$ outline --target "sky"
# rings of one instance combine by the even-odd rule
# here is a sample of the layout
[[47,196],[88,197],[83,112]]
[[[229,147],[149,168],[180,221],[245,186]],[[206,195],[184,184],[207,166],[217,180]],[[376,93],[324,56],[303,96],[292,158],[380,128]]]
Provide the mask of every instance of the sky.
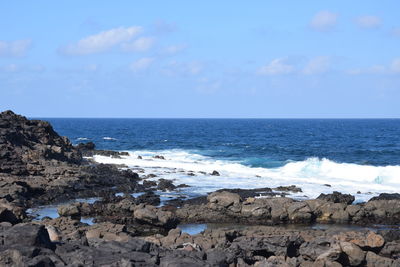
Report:
[[222,118],[400,118],[400,2],[396,0],[266,1],[175,1],[76,1],[16,1],[0,2],[0,110],[10,110],[31,117]]

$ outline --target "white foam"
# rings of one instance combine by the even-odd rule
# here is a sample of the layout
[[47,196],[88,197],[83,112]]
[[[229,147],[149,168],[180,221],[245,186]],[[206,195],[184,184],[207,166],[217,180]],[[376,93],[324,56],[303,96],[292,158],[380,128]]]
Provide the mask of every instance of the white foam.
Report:
[[89,138],[84,137],[81,137],[77,138],[77,140],[89,140]]
[[[295,194],[296,197],[315,198],[321,193],[329,193],[333,191],[338,191],[355,195],[357,201],[364,201],[380,193],[385,192],[389,193],[400,192],[400,166],[387,166],[381,167],[348,163],[339,163],[326,159],[310,158],[304,161],[292,162],[277,168],[260,168],[250,167],[234,161],[220,160],[181,150],[167,150],[163,151],[137,151],[129,152],[129,156],[123,156],[119,159],[97,155],[93,158],[100,163],[124,164],[130,167],[138,166],[144,169],[146,173],[155,173],[160,178],[175,179],[175,184],[184,183],[193,187],[184,190],[201,194],[223,188],[253,188],[295,185],[302,188],[304,192]],[[213,176],[209,174],[216,169],[221,176]],[[164,156],[165,160],[152,158],[156,155]],[[188,170],[195,172],[196,176],[187,175]],[[139,154],[143,158],[138,160]],[[206,172],[205,175],[199,172]],[[331,188],[325,185],[330,184]],[[357,194],[358,190],[362,194]]]
[[114,140],[112,141],[118,140],[116,138],[108,137],[103,137],[103,140]]

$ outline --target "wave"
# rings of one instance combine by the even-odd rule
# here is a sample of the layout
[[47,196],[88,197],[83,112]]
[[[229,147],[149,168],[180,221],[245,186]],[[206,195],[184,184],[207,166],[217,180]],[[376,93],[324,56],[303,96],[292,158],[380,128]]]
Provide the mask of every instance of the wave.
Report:
[[109,140],[113,141],[118,140],[116,138],[108,137],[103,137],[103,140]]
[[[400,192],[400,166],[379,166],[361,165],[350,163],[338,163],[328,159],[310,158],[303,161],[289,162],[280,167],[266,168],[245,166],[242,162],[217,159],[182,150],[165,150],[163,151],[130,151],[128,156],[117,159],[97,155],[93,157],[97,162],[106,163],[124,164],[130,167],[139,167],[144,168],[146,173],[155,173],[160,177],[176,180],[176,183],[184,183],[190,185],[193,192],[204,193],[223,188],[246,188],[269,187],[296,185],[302,188],[304,192],[296,194],[297,197],[313,198],[322,193],[329,193],[333,191],[338,191],[355,195],[358,201],[364,201],[382,192]],[[210,173],[216,169],[221,176],[211,176]],[[156,155],[163,155],[165,160],[152,158]],[[194,172],[196,176],[186,175],[189,171]],[[139,154],[143,159],[138,159]]]
[[89,140],[89,138],[84,137],[80,137],[75,140],[85,141],[83,140]]

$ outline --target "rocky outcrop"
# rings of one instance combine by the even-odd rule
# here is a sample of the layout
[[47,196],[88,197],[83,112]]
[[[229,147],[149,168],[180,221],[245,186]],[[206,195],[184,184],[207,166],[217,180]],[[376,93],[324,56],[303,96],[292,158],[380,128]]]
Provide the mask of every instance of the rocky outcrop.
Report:
[[339,196],[343,197],[337,201],[332,201],[332,197],[328,196],[329,200],[317,199],[298,201],[285,197],[269,197],[259,198],[249,197],[244,199],[238,194],[227,191],[218,191],[209,195],[205,204],[190,205],[186,204],[181,208],[176,211],[178,218],[183,222],[212,222],[236,222],[267,225],[293,223],[306,223],[308,224],[316,222],[325,223],[353,223],[357,224],[384,223],[397,224],[400,220],[400,199],[382,200],[373,200],[363,204],[349,205],[348,202],[352,202],[351,198],[345,195],[335,194],[334,200]]
[[36,175],[41,174],[45,171],[42,167],[44,163],[49,161],[64,162],[74,164],[80,163],[82,159],[81,155],[72,145],[66,137],[59,136],[48,122],[37,120],[28,120],[27,118],[15,114],[11,111],[0,112],[0,173],[8,173],[16,175]]
[[131,171],[119,171],[116,166],[100,164],[90,164],[82,158],[81,151],[93,151],[94,144],[89,144],[74,147],[66,137],[59,136],[48,122],[37,120],[29,120],[10,111],[0,112],[0,197],[11,203],[28,207],[34,203],[41,204],[58,201],[63,201],[73,198],[89,196],[99,196],[104,190],[124,192],[133,192],[143,186],[138,185],[139,176]]
[[[259,226],[240,228],[235,227],[208,229],[196,235],[190,235],[178,229],[171,230],[165,235],[154,235],[139,237],[134,237],[124,225],[105,223],[89,226],[67,218],[52,219],[35,224],[17,224],[13,226],[0,226],[0,265],[5,266],[110,266],[296,266],[399,266],[400,262],[393,253],[399,253],[400,240],[396,239],[388,242],[380,235],[367,230],[359,231],[341,230],[322,230],[286,229],[277,227]],[[58,237],[54,243],[49,235],[54,231]]]
[[335,203],[340,203],[351,204],[354,202],[355,198],[355,197],[349,194],[343,194],[339,192],[335,191],[331,194],[321,194],[316,198],[319,199],[329,201]]

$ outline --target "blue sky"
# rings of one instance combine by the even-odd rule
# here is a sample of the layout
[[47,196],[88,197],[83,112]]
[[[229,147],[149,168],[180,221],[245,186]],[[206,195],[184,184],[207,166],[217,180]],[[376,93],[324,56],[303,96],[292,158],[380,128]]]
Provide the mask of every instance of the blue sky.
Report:
[[399,0],[375,1],[133,1],[40,1],[3,1],[0,5],[0,110],[10,109],[27,116],[52,117],[163,117],[310,118],[400,117],[400,4]]

